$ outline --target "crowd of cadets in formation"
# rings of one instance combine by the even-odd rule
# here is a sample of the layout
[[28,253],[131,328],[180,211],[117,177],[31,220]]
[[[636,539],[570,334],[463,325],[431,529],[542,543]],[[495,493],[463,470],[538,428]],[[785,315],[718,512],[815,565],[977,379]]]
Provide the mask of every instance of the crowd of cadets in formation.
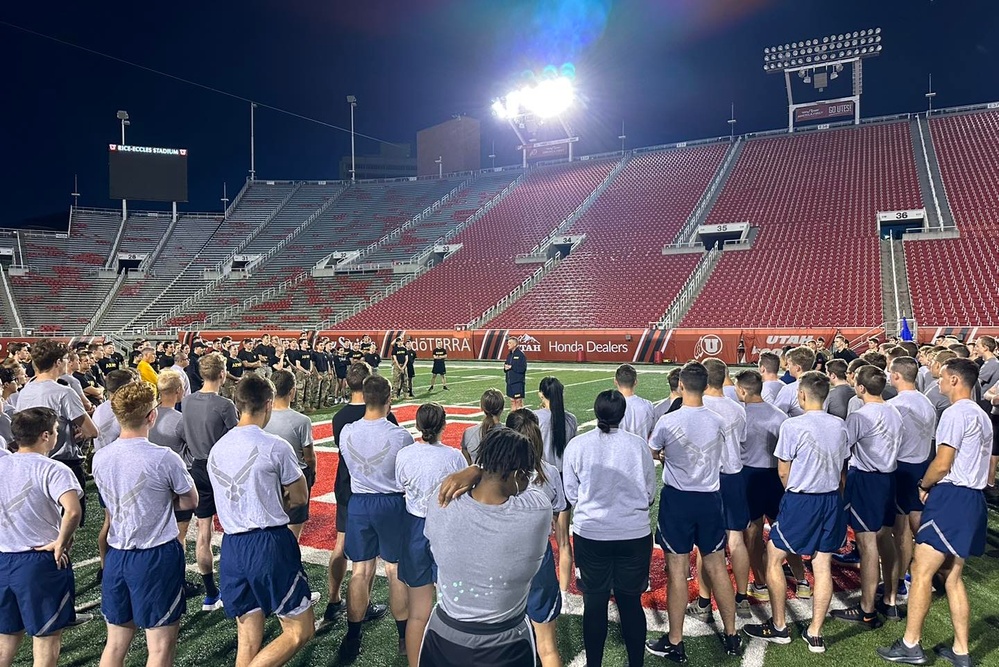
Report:
[[[734,374],[717,358],[691,362],[669,373],[670,395],[656,405],[638,396],[636,369],[624,364],[594,402],[597,429],[577,436],[577,419],[564,408],[564,386],[553,376],[540,381],[538,411],[515,407],[502,419],[507,399],[522,400],[526,356],[511,338],[506,397],[492,388],[481,396],[482,423],[465,430],[459,451],[440,442],[447,416],[437,402],[418,407],[419,442],[395,423],[391,397],[411,392],[413,345],[398,339],[391,344],[392,382],[375,372],[380,360],[370,339],[341,346],[264,338],[135,346],[128,359],[111,345],[13,344],[0,368],[2,391],[0,475],[0,667],[10,666],[25,634],[32,636],[35,665],[56,665],[63,630],[91,619],[75,611],[71,545],[87,511],[83,490],[90,469],[105,513],[100,534],[101,610],[109,629],[101,666],[122,665],[137,627],[146,631],[149,665],[172,665],[185,598],[204,594],[202,609],[239,619],[236,665],[282,665],[315,635],[347,619],[339,659],[348,663],[360,654],[363,624],[391,612],[410,665],[560,665],[554,628],[575,570],[582,599],[586,664],[602,664],[610,595],[614,594],[630,666],[641,665],[646,653],[683,663],[684,616],[710,621],[718,607],[726,653],[742,651],[735,618],[752,618],[750,599],[771,602],[766,621],[742,627],[747,635],[781,645],[792,641],[786,615],[787,593],[812,600],[813,617],[799,635],[812,653],[825,651],[822,628],[832,597],[831,565],[837,560],[859,562],[862,593],[856,605],[830,614],[868,629],[905,618],[904,637],[877,652],[892,663],[925,664],[920,638],[934,585],[946,589],[954,628],[953,644],[935,649],[949,663],[968,666],[969,605],[962,581],[964,560],[985,550],[986,497],[996,498],[994,425],[999,408],[999,375],[995,340],[984,336],[970,346],[945,338],[930,346],[872,340],[861,357],[839,336],[829,352],[821,341],[761,357],[757,368]],[[318,624],[298,545],[316,465],[310,419],[298,412],[346,401],[332,420],[341,459],[336,472],[337,534],[328,569],[327,606]],[[654,540],[666,552],[669,633],[649,642],[640,597],[647,589]],[[183,544],[193,519],[200,583],[186,582]],[[389,607],[369,599],[378,558],[389,582]],[[650,532],[648,515],[655,497],[654,459],[663,467],[657,528]],[[211,544],[215,516],[224,530],[216,584]],[[690,553],[697,550],[698,598],[688,604]],[[276,614],[283,632],[263,647],[264,617]],[[445,350],[436,350],[434,374],[444,375]],[[346,596],[343,589],[348,559],[354,563]],[[856,540],[844,554],[849,526]]]

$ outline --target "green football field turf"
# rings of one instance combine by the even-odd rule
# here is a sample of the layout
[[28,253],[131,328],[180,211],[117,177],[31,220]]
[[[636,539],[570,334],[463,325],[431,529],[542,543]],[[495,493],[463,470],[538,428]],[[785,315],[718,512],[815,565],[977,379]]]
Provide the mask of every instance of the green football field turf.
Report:
[[[790,646],[768,646],[760,642],[748,642],[742,657],[725,656],[716,627],[688,619],[685,626],[687,651],[691,667],[730,665],[770,667],[847,664],[852,667],[885,664],[873,654],[875,647],[889,644],[902,635],[902,624],[887,625],[878,631],[864,631],[840,621],[829,620],[824,628],[829,651],[822,657],[809,654],[795,627],[791,632],[795,640]],[[977,666],[999,667],[999,515],[989,512],[989,556],[972,560],[966,565],[965,580],[971,604],[971,650]],[[189,611],[182,619],[176,665],[229,665],[234,664],[236,633],[235,622],[226,619],[222,612],[201,613],[198,599],[189,601]],[[535,364],[529,366],[527,407],[538,407],[536,387],[544,375],[555,375],[566,385],[566,408],[577,415],[583,431],[593,428],[592,400],[599,391],[613,387],[613,365]],[[427,394],[430,363],[419,362],[417,367],[416,398],[402,404],[436,400],[446,405],[475,407],[482,392],[489,387],[504,388],[501,365],[482,362],[449,363],[451,391]],[[96,536],[98,528],[96,496],[91,482],[88,491],[91,514],[78,534],[73,554],[78,587],[77,606],[91,606],[98,602]],[[99,616],[94,621],[64,633],[60,665],[97,666],[107,631]],[[387,617],[366,627],[361,657],[354,663],[363,667],[404,666],[406,658],[396,655],[397,639],[395,624]],[[559,649],[565,664],[574,667],[585,665],[583,657],[581,606],[578,596],[573,596],[557,623]],[[336,655],[345,627],[344,623],[315,638],[289,665],[339,665]],[[928,649],[953,637],[945,598],[935,598],[925,629],[924,647]],[[324,594],[316,612],[320,614],[326,603],[326,550],[309,548],[302,550],[312,588]],[[637,392],[656,402],[667,394],[666,367],[639,367],[640,384]],[[627,663],[617,626],[612,623],[603,662],[609,667],[620,667]],[[657,638],[666,628],[665,612],[652,603],[647,610],[650,638]],[[145,664],[144,641],[138,635],[126,664],[136,666]],[[790,617],[797,622],[810,618],[810,605],[793,600],[789,606]],[[860,592],[854,590],[837,590],[833,608],[850,605]],[[856,574],[848,571],[836,577],[845,589],[855,588]],[[385,579],[378,577],[375,584],[374,600],[387,600]],[[30,665],[30,641],[26,641],[14,665]],[[756,620],[768,617],[769,605],[753,605]],[[315,422],[327,421],[333,412],[325,411],[312,415]],[[662,659],[646,655],[646,665],[672,664]],[[277,620],[271,619],[267,626],[270,638],[278,632]],[[188,563],[194,562],[193,539],[188,547]],[[653,523],[658,507],[652,507],[649,520]],[[191,581],[198,578],[193,568],[188,568]]]

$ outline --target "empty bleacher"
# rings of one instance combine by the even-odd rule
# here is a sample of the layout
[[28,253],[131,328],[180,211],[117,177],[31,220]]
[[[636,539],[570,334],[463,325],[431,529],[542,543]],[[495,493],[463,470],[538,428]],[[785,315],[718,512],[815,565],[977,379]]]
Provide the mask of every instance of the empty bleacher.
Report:
[[[246,300],[290,280],[305,279],[317,263],[332,252],[364,249],[442,198],[450,191],[462,183],[462,179],[427,179],[413,182],[359,183],[352,185],[303,232],[268,261],[253,270],[249,278],[228,280],[204,300],[209,312],[224,310],[227,306],[238,306]],[[250,312],[238,315],[227,323],[236,326],[264,317],[270,323],[272,313],[282,323],[319,322],[317,312],[336,303],[335,289],[320,303],[297,302],[303,309],[291,309],[295,302],[290,294],[281,294],[276,299],[256,305]],[[303,287],[298,283],[291,289],[298,292]],[[169,322],[166,326],[176,326],[176,322]]]
[[515,263],[516,254],[528,252],[569,216],[608,175],[619,161],[613,159],[537,168],[530,172],[523,181],[493,208],[448,243],[463,244],[462,249],[416,280],[364,311],[342,323],[343,328],[387,328],[404,325],[413,328],[450,328],[467,322],[495,304],[535,270],[536,265]]
[[689,327],[748,326],[875,326],[883,323],[877,212],[923,208],[907,122],[749,140],[707,219],[708,224],[748,222],[760,230],[750,250],[725,252],[681,325]]
[[115,280],[113,276],[100,276],[98,272],[105,262],[121,223],[120,212],[85,209],[77,209],[73,212],[68,236],[45,233],[25,233],[21,235],[24,254],[23,260],[30,269],[26,276],[10,276],[11,289],[24,327],[43,332],[78,332],[83,330],[105,298]]
[[494,328],[578,328],[643,327],[660,318],[683,286],[700,258],[698,254],[663,256],[662,247],[672,242],[704,194],[721,165],[730,144],[723,144],[640,154],[634,157],[582,217],[571,226],[569,234],[586,234],[586,240],[529,292],[489,323]]
[[906,265],[916,321],[922,326],[999,326],[999,305],[995,297],[999,290],[996,268],[999,264],[999,251],[995,242],[999,237],[999,112],[987,112],[931,119],[930,127],[941,175],[960,238],[905,241]]

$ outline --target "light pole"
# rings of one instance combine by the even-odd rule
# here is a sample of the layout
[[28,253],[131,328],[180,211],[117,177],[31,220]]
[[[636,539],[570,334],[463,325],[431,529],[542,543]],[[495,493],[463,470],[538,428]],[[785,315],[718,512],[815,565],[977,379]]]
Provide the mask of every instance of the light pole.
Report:
[[932,113],[933,107],[933,99],[936,97],[937,93],[933,91],[932,80],[932,72],[929,75],[929,81],[928,92],[924,95],[928,101],[928,111],[927,118]]
[[492,163],[492,166],[495,170],[495,161],[496,157],[495,150],[495,142],[493,139],[492,144],[492,150],[490,154],[487,156],[491,159]]
[[355,150],[354,110],[357,103],[356,95],[347,95],[346,100],[350,107],[351,137],[351,180],[353,183],[356,179]]
[[[126,145],[125,141],[125,128],[130,125],[129,118],[129,114],[124,110],[119,110],[116,115],[121,124],[121,145]],[[122,199],[122,220],[124,221],[127,217],[127,203],[125,199]]]
[[222,202],[223,206],[223,218],[227,220],[228,209],[228,205],[230,200],[227,195],[227,185],[224,181],[223,188],[223,196],[220,201]]
[[731,114],[730,118],[727,122],[730,128],[730,141],[734,141],[734,131],[737,121],[734,114],[734,103],[732,103],[731,108]]
[[618,137],[621,141],[621,150],[622,156],[625,152],[625,144],[626,138],[625,129],[625,123],[623,120],[622,123],[621,133]]
[[442,156],[439,156],[437,160],[434,162],[438,165],[439,169],[439,178],[442,178]]

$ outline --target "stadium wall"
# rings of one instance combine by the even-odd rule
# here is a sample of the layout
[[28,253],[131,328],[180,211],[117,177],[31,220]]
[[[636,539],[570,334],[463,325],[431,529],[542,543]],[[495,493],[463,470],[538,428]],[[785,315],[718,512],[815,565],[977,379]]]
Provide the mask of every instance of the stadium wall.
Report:
[[859,346],[870,336],[884,336],[884,330],[867,328],[835,329],[830,327],[806,329],[669,329],[547,330],[511,330],[489,329],[465,331],[433,330],[392,330],[384,331],[362,330],[247,330],[184,332],[180,335],[181,342],[190,342],[196,335],[210,341],[227,335],[236,340],[246,337],[259,337],[265,334],[287,338],[306,337],[311,341],[326,338],[336,341],[353,341],[368,335],[379,347],[383,357],[388,357],[390,344],[397,337],[411,338],[416,342],[419,358],[428,359],[436,346],[447,348],[450,360],[503,360],[506,355],[505,341],[510,334],[516,337],[530,360],[556,362],[663,363],[718,357],[729,364],[755,363],[763,351],[780,353],[785,345],[797,346],[822,336],[829,345],[837,333],[843,334]]

